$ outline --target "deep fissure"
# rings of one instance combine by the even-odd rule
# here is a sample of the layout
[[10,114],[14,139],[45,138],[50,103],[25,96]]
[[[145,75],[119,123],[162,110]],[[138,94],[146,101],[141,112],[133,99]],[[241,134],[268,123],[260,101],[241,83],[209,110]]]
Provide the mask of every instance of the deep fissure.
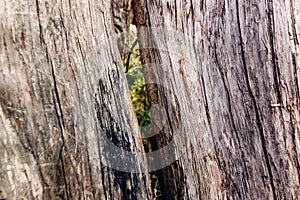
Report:
[[[151,131],[150,122],[151,124],[150,107],[146,87],[146,83],[144,75],[142,69],[142,64],[140,55],[138,38],[136,25],[135,27],[134,22],[134,15],[132,7],[133,0],[130,4],[126,5],[122,4],[127,8],[122,7],[123,13],[116,13],[116,9],[113,9],[114,25],[115,32],[118,34],[118,46],[122,61],[123,68],[125,73],[130,93],[131,100],[140,129],[140,131],[144,138],[142,138],[143,146],[145,153],[149,153],[154,151],[158,149],[156,140],[156,136],[149,137],[145,137],[147,131]],[[152,192],[154,199],[158,199],[162,198],[159,178],[157,172],[149,172],[150,179]],[[118,10],[122,10],[118,6],[116,1],[112,6]]]
[[[146,83],[144,75],[142,71],[142,65],[139,52],[138,45],[138,41],[136,29],[135,25],[131,24],[130,26],[129,35],[134,36],[129,39],[130,44],[129,47],[130,51],[124,56],[123,63],[124,68],[130,92],[131,99],[140,128],[141,133],[144,138],[142,140],[145,153],[149,153],[154,151],[158,149],[155,136],[146,138],[147,132],[151,131],[151,127],[150,125],[151,121],[150,106],[147,92],[146,87]],[[156,172],[149,172],[149,177],[150,175],[152,193],[156,199],[161,197],[161,192],[159,180],[158,176]]]
[[[168,122],[172,121],[168,113],[165,119],[167,124],[161,127],[156,123],[161,123],[161,113],[155,112],[157,106],[168,110],[168,95],[163,87],[158,84],[153,83],[153,76],[159,76],[155,67],[151,67],[151,64],[160,59],[160,51],[152,47],[147,49],[143,43],[150,44],[151,36],[138,30],[150,27],[149,15],[145,1],[130,0],[128,1],[113,1],[112,6],[112,13],[115,32],[119,35],[117,42],[122,61],[124,71],[126,75],[128,85],[130,92],[131,101],[133,105],[140,129],[141,134],[146,138],[142,139],[145,153],[153,152],[169,145],[173,138],[173,126]],[[167,166],[157,170],[148,173],[151,183],[151,188],[154,199],[173,199],[184,195],[184,187],[185,177],[180,162],[177,160]],[[152,158],[155,160],[163,159],[168,160],[170,155],[163,154],[158,158]],[[143,44],[143,47],[139,47],[139,44]]]

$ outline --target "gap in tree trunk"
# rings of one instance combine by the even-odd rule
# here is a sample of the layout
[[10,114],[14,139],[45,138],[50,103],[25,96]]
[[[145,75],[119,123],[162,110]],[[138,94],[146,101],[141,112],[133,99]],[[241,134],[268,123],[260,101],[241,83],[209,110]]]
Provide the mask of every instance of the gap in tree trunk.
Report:
[[[146,87],[147,87],[145,79],[143,72],[138,41],[137,29],[134,24],[134,15],[131,3],[124,3],[119,5],[117,4],[121,2],[113,2],[114,29],[118,35],[118,46],[122,61],[124,71],[125,71],[132,104],[134,108],[135,113],[140,129],[142,136],[143,145],[145,153],[149,153],[158,150],[157,140],[155,135],[151,137],[147,137],[147,132],[151,132],[153,128],[151,121],[150,106]],[[158,171],[149,172],[151,183],[151,187],[154,199],[158,199],[163,198],[161,193],[160,182],[161,178]],[[117,15],[121,15],[121,18],[115,16]],[[127,8],[122,8],[119,6],[124,6]]]

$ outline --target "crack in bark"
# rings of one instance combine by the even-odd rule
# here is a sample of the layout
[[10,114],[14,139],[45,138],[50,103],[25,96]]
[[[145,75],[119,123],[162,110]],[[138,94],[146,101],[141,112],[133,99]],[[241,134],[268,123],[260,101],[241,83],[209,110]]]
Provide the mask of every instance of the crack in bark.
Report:
[[240,43],[240,47],[242,59],[242,63],[245,71],[245,75],[247,87],[254,106],[254,108],[256,119],[257,124],[260,134],[261,141],[262,143],[262,147],[265,159],[266,159],[266,163],[270,180],[271,187],[273,196],[273,199],[277,199],[276,191],[272,172],[272,169],[269,157],[265,139],[264,134],[264,132],[260,117],[259,112],[258,106],[250,84],[250,80],[249,78],[247,66],[245,54],[243,40],[242,35],[242,31],[240,22],[239,5],[239,0],[236,0],[236,1],[237,23]]
[[39,0],[36,0],[36,8],[38,20],[39,30],[40,41],[41,47],[44,42],[43,33],[43,28],[41,22],[40,15]]
[[[227,98],[228,106],[228,110],[232,127],[236,136],[238,143],[239,149],[241,152],[243,163],[244,166],[243,167],[246,172],[246,177],[247,175],[247,168],[245,164],[245,157],[243,149],[241,147],[241,143],[240,139],[235,123],[234,117],[233,115],[231,102],[230,91],[227,85],[225,80],[226,74],[222,68],[221,68],[217,54],[217,52],[213,53],[215,54],[216,63],[217,67],[219,70],[221,78],[225,91]],[[236,187],[238,195],[241,200],[242,197],[240,191],[239,192],[238,187]],[[245,190],[247,190],[247,186],[245,183],[245,181],[243,181],[245,188]],[[217,48],[215,45],[214,49],[217,50]]]
[[[58,164],[60,160],[61,164],[61,169],[63,173],[63,178],[65,186],[64,188],[65,188],[66,195],[68,200],[70,199],[69,196],[68,187],[67,182],[65,169],[63,157],[63,153],[64,145],[62,145],[60,150],[59,155]],[[59,166],[59,165],[60,164],[56,165]]]
[[275,51],[275,39],[273,33],[274,29],[275,30],[274,26],[275,22],[274,23],[273,5],[273,1],[269,1],[268,4],[268,9],[269,13],[267,14],[268,20],[268,31],[270,40],[270,44],[272,60],[273,67],[274,67],[273,74],[275,85],[276,92],[277,96],[277,102],[282,103],[281,93],[280,88],[280,69],[278,63],[278,58]]

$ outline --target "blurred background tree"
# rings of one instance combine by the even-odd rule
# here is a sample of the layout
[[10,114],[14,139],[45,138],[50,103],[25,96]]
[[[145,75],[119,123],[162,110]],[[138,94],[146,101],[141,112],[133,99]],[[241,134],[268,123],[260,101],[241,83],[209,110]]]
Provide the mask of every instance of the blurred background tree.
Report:
[[[151,124],[150,108],[146,88],[146,84],[143,72],[141,71],[143,70],[139,52],[139,46],[137,40],[137,36],[136,27],[131,24],[128,33],[122,35],[123,44],[121,46],[123,49],[123,55],[121,52],[121,55],[130,93],[131,99],[135,112],[140,128],[141,133],[144,137],[147,131],[151,131],[150,122]],[[161,197],[161,191],[158,177],[155,171],[150,173],[151,181],[151,187],[155,198],[158,199]],[[151,145],[155,143],[153,138],[142,138],[145,152],[151,152],[156,148]]]
[[138,121],[140,127],[142,127],[141,131],[142,133],[145,131],[143,128],[150,124],[150,119],[149,104],[146,89],[146,85],[144,76],[142,70],[142,65],[139,54],[139,50],[137,40],[137,36],[136,29],[134,25],[130,25],[130,29],[128,34],[123,34],[127,36],[129,44],[124,44],[124,48],[130,49],[122,55],[123,65],[125,69],[128,84],[132,101]]

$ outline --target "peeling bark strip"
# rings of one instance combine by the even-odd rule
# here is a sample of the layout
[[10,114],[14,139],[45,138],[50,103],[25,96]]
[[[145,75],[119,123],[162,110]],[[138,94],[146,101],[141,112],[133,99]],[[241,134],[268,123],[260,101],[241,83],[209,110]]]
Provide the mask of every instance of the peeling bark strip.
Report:
[[[134,13],[135,23],[138,28],[149,27],[166,28],[170,30],[161,38],[150,33],[139,32],[139,41],[145,48],[140,51],[143,64],[148,64],[143,70],[148,84],[147,88],[151,105],[158,104],[165,108],[167,125],[155,137],[158,150],[172,142],[174,132],[178,132],[183,144],[175,150],[185,152],[179,159],[169,166],[156,172],[164,199],[298,199],[300,195],[300,56],[299,44],[300,38],[300,2],[296,0],[282,1],[209,1],[163,0],[159,1],[135,0],[133,5],[128,1],[90,1],[86,0],[54,1],[15,1],[1,0],[0,8],[0,199],[153,199],[149,175],[119,172],[100,162],[107,144],[98,138],[103,134],[121,149],[144,153],[142,142],[134,136],[139,136],[138,125],[135,119],[116,41],[110,40],[116,26],[110,17],[125,17],[126,13],[111,13],[111,9],[121,5],[129,8],[129,16]],[[154,112],[150,114],[153,120],[160,119],[159,113]],[[177,41],[174,32],[181,33],[185,36]],[[140,163],[141,169],[147,167],[147,163]]]

